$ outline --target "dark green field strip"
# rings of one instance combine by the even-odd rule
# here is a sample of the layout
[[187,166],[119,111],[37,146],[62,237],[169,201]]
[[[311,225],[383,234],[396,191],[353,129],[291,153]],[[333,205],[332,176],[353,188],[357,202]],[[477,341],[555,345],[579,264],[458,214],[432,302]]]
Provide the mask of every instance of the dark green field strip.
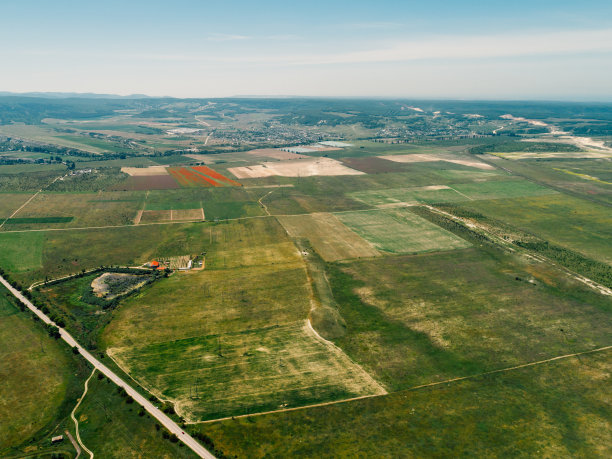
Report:
[[68,223],[74,220],[74,217],[70,216],[71,217],[34,217],[14,218],[10,218],[4,223],[8,225],[15,224],[40,224],[63,223]]

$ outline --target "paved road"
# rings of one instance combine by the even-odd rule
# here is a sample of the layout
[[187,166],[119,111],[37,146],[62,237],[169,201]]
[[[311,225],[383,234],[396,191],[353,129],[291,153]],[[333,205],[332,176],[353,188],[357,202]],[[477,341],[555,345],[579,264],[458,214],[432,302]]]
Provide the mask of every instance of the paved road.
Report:
[[[63,329],[59,328],[61,337],[66,343],[72,347],[77,347],[81,355],[92,364],[95,368],[114,382],[117,386],[121,387],[139,404],[165,427],[172,433],[174,433],[183,443],[194,451],[198,456],[208,459],[215,459],[215,456],[207,450],[191,436],[183,431],[181,427],[123,380],[86,350],[67,332]],[[57,325],[38,309],[26,298],[22,295],[20,291],[14,288],[0,275],[0,281],[14,296],[20,300],[45,323],[55,325]]]

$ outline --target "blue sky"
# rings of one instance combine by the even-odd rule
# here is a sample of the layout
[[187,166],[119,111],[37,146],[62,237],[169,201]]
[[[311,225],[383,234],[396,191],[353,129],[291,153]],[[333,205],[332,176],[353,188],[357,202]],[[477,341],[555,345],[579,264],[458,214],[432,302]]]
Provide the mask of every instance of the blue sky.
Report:
[[259,95],[351,96],[376,97],[612,100],[612,1],[439,1],[270,1],[114,1],[21,0],[0,2],[0,90],[21,92],[34,91],[102,92],[123,94],[138,93],[184,97],[212,97],[242,94]]

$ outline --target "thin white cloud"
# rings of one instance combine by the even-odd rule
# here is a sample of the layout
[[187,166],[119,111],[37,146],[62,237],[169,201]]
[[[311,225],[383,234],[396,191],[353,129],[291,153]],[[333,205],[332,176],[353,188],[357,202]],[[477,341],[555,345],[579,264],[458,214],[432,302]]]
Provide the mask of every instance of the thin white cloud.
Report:
[[361,23],[353,23],[336,26],[336,27],[348,29],[393,29],[398,28],[403,26],[403,24],[395,22],[365,22]]
[[248,40],[252,38],[253,37],[242,35],[236,34],[214,33],[208,36],[208,40],[221,42],[222,41],[237,41]]
[[[82,57],[95,58],[104,58],[123,61],[127,60],[166,61],[219,64],[246,65],[314,66],[340,64],[363,64],[372,63],[449,60],[485,59],[544,56],[554,56],[591,53],[612,53],[612,29],[601,30],[579,30],[563,32],[533,33],[520,33],[473,36],[438,36],[408,41],[399,41],[393,44],[364,50],[353,50],[341,52],[302,53],[288,54],[276,53],[269,47],[260,47],[271,51],[266,53],[245,55],[243,51],[233,52],[226,50],[221,54],[212,49],[196,53],[187,51],[159,53],[128,51],[122,53],[94,52],[89,51]],[[42,49],[30,50],[8,48],[0,51],[0,56],[18,55],[79,57],[81,50],[59,49],[47,50]],[[229,41],[254,40],[254,37],[226,34],[213,34],[210,39],[217,41]],[[271,42],[283,39],[272,35],[264,38]]]
[[612,52],[612,29],[597,30],[525,34],[518,33],[503,35],[460,37],[445,36],[415,41],[405,41],[391,46],[368,50],[356,51],[324,55],[315,55],[294,57],[286,62],[299,65],[343,64],[389,62],[444,59],[476,59],[565,54],[595,52]]

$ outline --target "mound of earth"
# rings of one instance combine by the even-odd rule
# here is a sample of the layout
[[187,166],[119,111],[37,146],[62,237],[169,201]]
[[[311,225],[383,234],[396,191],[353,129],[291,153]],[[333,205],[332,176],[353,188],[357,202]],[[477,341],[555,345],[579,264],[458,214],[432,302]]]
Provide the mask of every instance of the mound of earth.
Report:
[[148,276],[122,273],[116,273],[106,272],[92,281],[91,286],[94,293],[97,297],[111,300],[121,295],[123,295],[144,285],[148,281]]

